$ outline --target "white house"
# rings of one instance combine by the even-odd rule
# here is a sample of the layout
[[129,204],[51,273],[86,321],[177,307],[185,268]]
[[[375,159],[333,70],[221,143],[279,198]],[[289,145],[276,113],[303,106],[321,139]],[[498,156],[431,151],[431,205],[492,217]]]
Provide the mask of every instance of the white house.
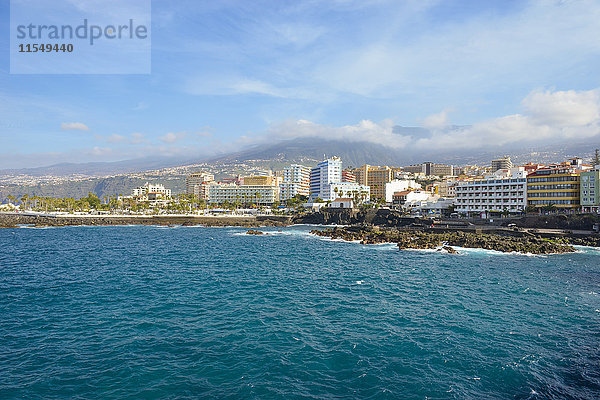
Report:
[[393,203],[393,197],[394,193],[405,191],[412,189],[421,189],[421,185],[413,180],[404,179],[400,180],[401,179],[396,179],[389,182],[385,183],[385,199],[386,203]]
[[354,202],[352,198],[337,198],[331,202],[329,207],[332,208],[350,208],[350,209],[354,207]]

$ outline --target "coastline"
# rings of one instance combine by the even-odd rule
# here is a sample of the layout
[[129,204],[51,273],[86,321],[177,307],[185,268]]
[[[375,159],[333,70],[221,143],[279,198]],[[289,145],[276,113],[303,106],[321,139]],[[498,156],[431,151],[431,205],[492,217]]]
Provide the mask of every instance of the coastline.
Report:
[[320,237],[326,237],[332,240],[341,240],[349,242],[357,242],[364,245],[377,244],[395,244],[399,250],[422,250],[445,251],[451,254],[457,253],[456,248],[493,250],[505,253],[544,255],[568,253],[573,253],[578,250],[573,246],[597,247],[600,243],[600,237],[596,236],[584,238],[562,237],[547,238],[532,234],[528,235],[514,235],[509,232],[497,233],[478,233],[461,231],[445,232],[433,232],[427,229],[412,229],[380,228],[369,226],[353,226],[355,227],[337,228],[311,231],[310,233]]
[[125,226],[130,225],[166,226],[235,227],[252,228],[275,227],[286,227],[296,225],[307,225],[316,228],[310,232],[316,236],[337,240],[365,244],[394,244],[400,249],[437,250],[455,253],[455,248],[487,249],[507,253],[536,254],[555,254],[576,252],[575,246],[600,247],[600,235],[537,229],[532,231],[511,229],[498,226],[467,226],[463,227],[435,226],[424,224],[421,220],[403,218],[402,223],[396,225],[394,220],[387,220],[388,225],[380,226],[370,221],[355,222],[351,224],[327,223],[309,223],[306,217],[281,216],[195,215],[159,215],[155,216],[137,215],[55,215],[31,213],[0,213],[0,228],[16,228],[20,226],[29,226],[35,228],[75,226]]
[[60,215],[8,214],[4,213],[0,215],[0,228],[14,228],[20,225],[31,225],[35,227],[47,227],[78,226],[85,225],[94,226],[145,225],[162,225],[167,226],[171,225],[194,226],[221,227],[229,226],[238,227],[283,227],[291,224],[291,218],[279,216],[203,216],[181,215],[140,216],[136,215],[113,216],[103,215],[70,215],[66,216]]

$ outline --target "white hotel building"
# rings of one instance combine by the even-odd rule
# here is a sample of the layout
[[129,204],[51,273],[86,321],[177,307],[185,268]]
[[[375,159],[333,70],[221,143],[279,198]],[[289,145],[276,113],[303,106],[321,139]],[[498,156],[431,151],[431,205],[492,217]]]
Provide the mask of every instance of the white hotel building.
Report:
[[276,185],[237,185],[233,184],[208,184],[207,191],[208,202],[212,204],[220,204],[226,201],[232,203],[238,201],[243,203],[247,203],[251,202],[260,205],[269,205],[274,203],[279,200],[279,187]]
[[490,212],[502,212],[507,211],[513,213],[523,212],[527,204],[527,174],[524,168],[518,167],[507,170],[499,170],[495,173],[482,179],[467,181],[459,183],[456,189],[455,211],[464,214],[479,214],[484,217]]
[[158,184],[154,185],[147,182],[142,186],[133,189],[133,197],[141,201],[148,201],[165,200],[171,198],[171,190],[165,188],[162,184]]
[[310,192],[310,168],[302,165],[294,164],[284,168],[282,175],[283,175],[283,181],[280,185],[280,200],[285,201],[290,199],[297,195],[309,196]]
[[310,172],[310,199],[313,200],[320,198],[325,201],[332,201],[338,198],[344,198],[357,196],[367,200],[370,196],[370,187],[353,182],[342,182],[342,160],[338,157],[333,157],[319,163],[316,167],[312,168]]

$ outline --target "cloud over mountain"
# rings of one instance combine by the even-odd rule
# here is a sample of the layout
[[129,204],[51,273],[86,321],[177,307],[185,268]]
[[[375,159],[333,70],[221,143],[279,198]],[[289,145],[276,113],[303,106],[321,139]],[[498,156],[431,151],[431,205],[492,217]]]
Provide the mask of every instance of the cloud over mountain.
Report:
[[323,125],[304,120],[288,121],[272,125],[264,137],[256,138],[257,142],[271,141],[275,139],[304,138],[311,137],[332,140],[343,140],[351,142],[368,142],[398,149],[414,150],[483,149],[520,143],[529,145],[544,141],[558,141],[568,139],[584,139],[600,134],[600,89],[585,91],[544,91],[538,90],[530,92],[522,101],[522,113],[503,116],[478,122],[471,126],[461,127],[450,126],[446,110],[426,118],[424,124],[429,131],[430,135],[412,134],[408,131],[395,129],[393,122],[389,120],[378,122],[363,120],[354,125],[334,126]]

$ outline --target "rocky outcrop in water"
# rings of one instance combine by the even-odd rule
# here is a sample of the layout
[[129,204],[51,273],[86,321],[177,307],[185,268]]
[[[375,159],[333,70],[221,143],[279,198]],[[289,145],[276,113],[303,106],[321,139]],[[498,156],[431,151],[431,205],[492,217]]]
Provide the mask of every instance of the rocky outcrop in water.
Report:
[[463,231],[436,233],[411,230],[384,229],[357,227],[348,227],[323,230],[313,230],[311,234],[350,241],[359,241],[363,244],[396,243],[399,249],[430,249],[445,248],[450,253],[455,251],[451,246],[470,248],[479,248],[504,252],[513,252],[537,254],[549,254],[574,252],[575,250],[566,239],[546,239],[535,236],[518,237],[493,234],[477,234]]

